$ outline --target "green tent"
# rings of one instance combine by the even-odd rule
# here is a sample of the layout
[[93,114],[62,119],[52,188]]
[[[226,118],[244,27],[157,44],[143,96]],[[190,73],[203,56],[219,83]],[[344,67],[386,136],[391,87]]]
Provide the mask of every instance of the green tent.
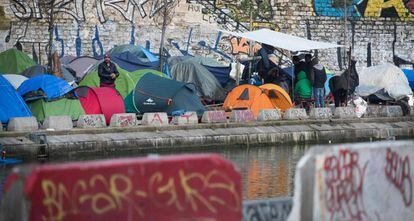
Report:
[[[116,81],[115,80],[116,88],[124,99],[125,108],[126,112],[131,113],[136,112],[132,102],[133,97],[132,93],[137,83],[146,73],[150,73],[159,76],[164,77],[168,77],[163,73],[155,70],[149,69],[145,69],[129,72],[117,66],[117,68],[120,74]],[[79,86],[99,87],[100,82],[97,69],[84,76],[84,77],[79,84]]]
[[71,117],[74,121],[78,119],[80,115],[84,115],[85,113],[83,109],[79,100],[77,99],[73,99],[64,98],[48,102],[43,99],[41,99],[31,102],[27,103],[30,109],[39,122],[43,122],[46,116],[58,116],[67,115]]
[[0,73],[5,74],[18,74],[30,67],[31,67],[37,64],[27,55],[23,52],[20,51],[16,49],[10,49],[0,53]]

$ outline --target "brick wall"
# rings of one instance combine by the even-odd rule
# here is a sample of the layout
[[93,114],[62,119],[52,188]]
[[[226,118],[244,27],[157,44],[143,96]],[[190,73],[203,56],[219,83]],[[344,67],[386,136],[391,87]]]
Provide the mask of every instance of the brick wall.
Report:
[[[153,0],[143,1],[126,1],[118,3],[109,3],[104,0],[68,0],[57,15],[58,19],[56,23],[59,36],[63,41],[64,54],[76,54],[76,46],[75,42],[78,37],[81,41],[81,47],[80,54],[85,55],[93,55],[92,44],[97,29],[100,43],[101,41],[104,52],[116,45],[130,43],[133,39],[135,44],[145,45],[146,41],[150,41],[152,51],[158,51],[161,30],[155,27],[153,17],[158,8],[162,7],[162,1]],[[394,40],[394,26],[396,26],[396,36],[395,51],[398,56],[414,61],[414,21],[414,0],[394,0],[386,2],[382,0],[354,0],[352,6],[348,8],[348,14],[353,25],[348,22],[348,45],[354,45],[354,55],[358,60],[360,66],[366,66],[367,46],[371,42],[373,65],[392,60],[392,44]],[[189,53],[209,56],[221,60],[226,60],[219,52],[231,55],[231,45],[228,36],[222,37],[216,49],[215,46],[218,29],[238,30],[245,31],[249,24],[232,20],[227,14],[238,13],[245,18],[245,14],[235,2],[227,0],[215,1],[216,5],[211,1],[181,0],[178,6],[172,23],[167,30],[167,47],[172,55],[180,55],[179,51],[170,42],[177,42],[181,50],[186,49],[191,29],[191,38],[189,48]],[[271,27],[286,33],[290,33],[307,38],[308,32],[314,40],[344,43],[343,26],[343,10],[331,7],[332,0],[272,0],[273,9],[271,13],[273,19],[255,18],[254,26]],[[43,12],[39,10],[36,4],[39,0],[0,0],[0,5],[4,7],[7,18],[12,20],[12,26],[10,30],[10,42],[4,42],[5,36],[9,34],[9,30],[0,30],[0,51],[11,47],[19,40],[22,44],[25,51],[31,54],[33,48],[45,58],[45,47],[47,40],[47,28]],[[339,71],[337,49],[319,51],[321,63],[326,64],[332,71]],[[59,53],[62,48],[61,42],[54,42]],[[100,54],[99,46],[95,38],[96,53]]]

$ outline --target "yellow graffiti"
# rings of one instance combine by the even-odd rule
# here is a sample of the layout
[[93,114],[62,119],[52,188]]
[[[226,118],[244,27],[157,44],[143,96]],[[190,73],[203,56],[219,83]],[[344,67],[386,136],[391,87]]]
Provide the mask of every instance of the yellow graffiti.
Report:
[[42,203],[46,208],[46,214],[42,214],[42,220],[47,221],[62,221],[69,215],[74,215],[87,212],[97,215],[103,215],[115,211],[119,212],[126,208],[132,208],[139,216],[144,217],[145,215],[143,208],[139,207],[137,201],[141,201],[145,199],[153,203],[160,208],[173,208],[181,212],[186,210],[190,210],[195,212],[205,209],[216,215],[220,206],[237,212],[241,210],[241,199],[234,183],[227,175],[217,170],[213,170],[205,174],[195,172],[187,173],[183,170],[179,170],[178,175],[165,177],[161,172],[157,172],[148,177],[147,191],[135,189],[132,178],[122,174],[113,174],[107,177],[97,173],[86,180],[81,179],[76,181],[74,185],[69,188],[62,183],[53,181],[49,179],[42,179],[41,185],[44,196]]
[[394,8],[400,18],[405,18],[414,17],[408,10],[405,6],[402,0],[388,0],[390,1],[382,0],[368,0],[366,8],[364,14],[365,17],[380,17],[381,15],[381,11],[384,9],[390,8]]

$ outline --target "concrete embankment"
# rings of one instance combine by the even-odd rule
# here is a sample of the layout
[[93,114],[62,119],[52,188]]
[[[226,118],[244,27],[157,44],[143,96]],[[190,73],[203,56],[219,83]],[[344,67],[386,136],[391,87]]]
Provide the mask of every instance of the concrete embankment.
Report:
[[113,154],[117,152],[128,153],[153,152],[162,150],[195,149],[206,147],[217,147],[237,145],[249,146],[254,145],[267,145],[310,142],[325,142],[329,140],[333,142],[358,141],[373,139],[382,139],[392,137],[410,138],[414,137],[414,116],[407,117],[348,119],[306,120],[292,120],[244,123],[228,123],[202,124],[183,126],[147,126],[116,128],[111,127],[94,129],[74,129],[67,131],[51,131],[41,130],[34,132],[0,132],[0,143],[10,156],[14,156],[26,158],[33,158],[40,155],[55,158]]

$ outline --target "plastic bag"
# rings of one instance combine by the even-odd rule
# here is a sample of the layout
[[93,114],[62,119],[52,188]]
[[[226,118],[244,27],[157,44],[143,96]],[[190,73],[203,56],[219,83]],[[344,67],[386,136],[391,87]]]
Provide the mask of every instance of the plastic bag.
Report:
[[355,112],[358,118],[360,118],[366,113],[368,105],[367,102],[360,97],[355,97],[352,101],[355,107]]
[[[230,76],[232,79],[237,80],[237,63],[231,63],[231,67]],[[242,77],[242,74],[244,70],[245,67],[246,66],[240,63],[239,66],[239,79],[243,78]]]

